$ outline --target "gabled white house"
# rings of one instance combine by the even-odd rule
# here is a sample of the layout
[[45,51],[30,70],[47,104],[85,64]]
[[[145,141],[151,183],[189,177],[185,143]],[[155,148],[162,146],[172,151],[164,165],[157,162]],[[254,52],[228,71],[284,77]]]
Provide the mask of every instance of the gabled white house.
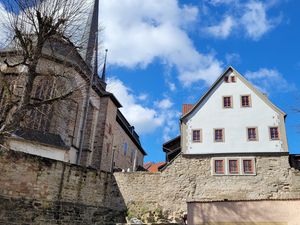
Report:
[[288,152],[288,148],[285,127],[285,120],[286,114],[270,102],[268,98],[258,90],[233,68],[229,67],[216,81],[193,107],[181,117],[181,145],[183,154],[205,154],[228,153],[253,153]]

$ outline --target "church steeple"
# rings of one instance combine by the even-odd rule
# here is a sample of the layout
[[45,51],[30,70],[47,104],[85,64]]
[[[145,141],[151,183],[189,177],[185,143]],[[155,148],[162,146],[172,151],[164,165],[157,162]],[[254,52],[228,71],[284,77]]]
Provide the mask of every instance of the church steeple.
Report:
[[84,34],[83,35],[83,43],[82,56],[87,64],[91,69],[94,73],[94,75],[98,74],[98,30],[99,10],[99,0],[94,0],[94,2],[91,11],[89,15]]
[[106,80],[106,69],[107,55],[108,49],[106,49],[105,52],[105,57],[103,67],[102,74],[101,78],[104,83]]

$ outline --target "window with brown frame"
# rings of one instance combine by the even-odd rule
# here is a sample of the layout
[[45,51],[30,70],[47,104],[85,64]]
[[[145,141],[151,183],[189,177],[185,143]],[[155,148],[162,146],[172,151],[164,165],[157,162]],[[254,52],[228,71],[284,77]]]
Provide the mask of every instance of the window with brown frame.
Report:
[[257,141],[257,128],[247,128],[247,131],[248,141]]
[[243,173],[246,174],[254,174],[254,164],[252,159],[243,159]]
[[279,140],[279,134],[278,127],[270,127],[270,139],[273,140]]
[[236,159],[231,159],[228,161],[229,167],[229,174],[239,174],[239,161]]
[[223,98],[223,107],[226,108],[232,108],[232,97],[230,96],[226,96],[224,97]]
[[235,83],[236,81],[236,77],[235,76],[231,76],[231,82]]
[[201,142],[201,130],[193,130],[192,134],[193,136],[192,137],[192,141],[195,142]]
[[215,174],[225,174],[225,165],[224,160],[215,160],[214,163],[214,170]]
[[224,129],[215,129],[214,132],[214,138],[215,142],[224,142]]
[[251,107],[251,100],[249,95],[243,95],[245,96],[241,96],[241,106],[244,107]]

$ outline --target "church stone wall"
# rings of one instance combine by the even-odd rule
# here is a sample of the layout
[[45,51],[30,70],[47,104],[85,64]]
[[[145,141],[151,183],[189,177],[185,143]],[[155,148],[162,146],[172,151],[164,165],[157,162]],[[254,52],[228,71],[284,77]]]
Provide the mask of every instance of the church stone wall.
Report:
[[116,222],[124,222],[126,208],[121,195],[116,184],[114,177],[111,173],[97,171],[53,160],[18,152],[0,150],[0,224],[32,225],[43,224],[67,224],[83,225],[90,224],[100,224]]
[[136,173],[114,173],[119,188],[128,207],[128,213],[133,216],[144,217],[153,216],[158,213],[162,214],[164,218],[180,218],[187,210],[187,201],[220,200],[226,199],[231,200],[277,199],[289,199],[300,198],[300,172],[290,168],[287,155],[261,155],[255,156],[256,160],[256,176],[216,176],[211,174],[211,156],[189,156],[181,155],[172,162],[163,172],[159,173],[138,172]]

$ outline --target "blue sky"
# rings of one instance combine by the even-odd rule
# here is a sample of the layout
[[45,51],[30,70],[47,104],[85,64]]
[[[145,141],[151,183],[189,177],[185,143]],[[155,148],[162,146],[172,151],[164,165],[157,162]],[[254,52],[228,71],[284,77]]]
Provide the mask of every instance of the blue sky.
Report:
[[[165,159],[161,147],[165,140],[179,135],[179,120],[182,103],[195,103],[198,99],[227,66],[231,65],[269,96],[274,103],[288,114],[286,124],[290,152],[299,152],[300,114],[295,112],[294,108],[300,107],[299,87],[300,83],[300,44],[299,40],[300,30],[300,2],[295,0],[286,1],[272,0],[268,1],[208,0],[199,1],[193,0],[128,1],[103,1],[101,22],[104,28],[103,46],[109,49],[109,86],[121,100],[126,108],[122,109],[131,122],[137,127],[144,147],[149,154],[144,161],[161,161]],[[137,114],[130,116],[130,111],[141,106],[144,110],[139,109]],[[116,34],[120,37],[113,38]],[[131,100],[125,99],[129,96]]]
[[[195,103],[227,66],[231,65],[247,78],[256,86],[268,95],[272,102],[288,114],[286,124],[290,153],[300,153],[299,141],[300,129],[300,113],[296,113],[295,108],[300,108],[300,96],[299,92],[300,84],[300,45],[299,41],[300,31],[300,0],[269,0],[265,1],[251,0],[100,0],[101,48],[103,55],[105,47],[109,49],[107,70],[108,78],[108,89],[116,95],[124,107],[122,111],[130,122],[135,126],[140,136],[143,146],[149,154],[144,161],[163,161],[165,157],[162,151],[162,144],[167,140],[179,135],[179,120],[182,103]],[[0,13],[5,10],[0,6]]]

